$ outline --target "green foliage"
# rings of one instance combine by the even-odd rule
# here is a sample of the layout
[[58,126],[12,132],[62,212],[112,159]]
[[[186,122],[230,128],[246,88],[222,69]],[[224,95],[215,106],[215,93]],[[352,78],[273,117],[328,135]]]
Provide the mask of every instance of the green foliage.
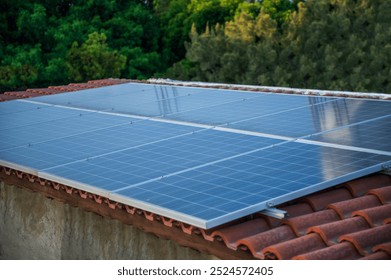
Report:
[[188,10],[187,10],[190,0],[154,0],[154,8],[156,17],[159,19],[161,32],[160,40],[161,40],[160,52],[162,53],[162,58],[166,65],[170,65],[175,62],[185,57],[185,49],[184,44],[188,37],[190,31],[191,25],[187,19],[190,15]]
[[171,65],[179,60],[184,58],[186,53],[185,42],[189,40],[189,34],[193,25],[194,25],[198,32],[202,32],[218,23],[222,24],[233,18],[240,4],[244,2],[243,0],[153,0],[155,13],[160,22],[161,34],[161,46],[160,51],[166,67]]
[[40,4],[34,4],[27,9],[22,9],[19,13],[17,20],[17,33],[18,39],[20,43],[33,43],[38,41],[44,34],[46,27],[46,11],[44,7]]
[[287,0],[263,0],[262,3],[262,7],[266,13],[270,15],[272,19],[273,19],[280,25],[289,20],[289,18],[297,3]]
[[138,0],[38,0],[34,1],[4,0],[0,2],[0,78],[0,92],[10,90],[49,85],[63,84],[75,81],[83,81],[99,77],[115,77],[146,78],[151,77],[154,73],[163,71],[159,50],[159,41],[160,31],[158,19],[154,17],[150,1]]
[[391,92],[391,77],[390,72],[391,54],[391,5],[389,1],[371,0],[309,0],[297,3],[280,0],[264,0],[256,18],[250,9],[243,8],[233,21],[226,22],[225,27],[217,26],[203,33],[192,30],[191,43],[187,45],[187,58],[194,66],[194,76],[190,78],[206,81],[284,86],[340,90],[386,92]]
[[43,66],[40,62],[42,54],[40,45],[30,46],[16,46],[10,45],[6,47],[6,51],[12,54],[11,56],[7,56],[2,62],[2,64],[0,67],[0,83],[5,90],[9,89],[18,88],[17,85],[23,84],[28,85],[32,85],[39,80],[39,74],[42,70]]
[[256,1],[234,0],[40,0],[33,1],[12,0],[1,0],[0,6],[0,91],[21,89],[108,77],[118,77],[144,79],[154,76],[186,80],[286,86],[306,88],[384,92],[391,92],[391,2],[379,0],[270,0]]
[[125,68],[126,61],[126,57],[120,54],[115,50],[111,50],[106,43],[107,38],[105,34],[100,34],[96,32],[90,34],[87,40],[79,47],[78,42],[73,43],[67,55],[67,65],[70,78],[75,81],[85,81],[89,79],[99,79],[107,77],[118,77],[123,69]]
[[205,27],[211,27],[218,23],[224,23],[224,22],[232,19],[239,5],[243,1],[239,0],[191,0],[188,8],[190,15],[187,20],[194,24],[198,32],[205,30]]

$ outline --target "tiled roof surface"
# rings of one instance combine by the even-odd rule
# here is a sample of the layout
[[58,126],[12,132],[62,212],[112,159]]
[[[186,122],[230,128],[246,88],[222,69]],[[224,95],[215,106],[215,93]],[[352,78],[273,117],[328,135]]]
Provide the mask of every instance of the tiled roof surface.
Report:
[[[243,252],[247,252],[248,257],[253,257],[259,259],[391,259],[391,176],[380,174],[364,177],[282,205],[277,208],[288,211],[289,217],[283,220],[279,220],[260,214],[256,214],[207,231],[190,226],[144,211],[112,202],[104,198],[73,189],[72,186],[61,186],[35,178],[40,182],[41,186],[50,185],[57,191],[64,189],[69,194],[78,194],[84,199],[89,198],[101,207],[109,206],[114,211],[124,211],[131,215],[140,215],[161,230],[162,225],[166,226],[167,232],[172,231],[171,238],[181,244],[186,244],[196,249],[212,252],[196,242],[192,243],[188,241],[189,237],[196,239],[202,238],[210,242],[224,244],[224,248],[238,256],[243,256]],[[128,81],[122,80],[107,79],[80,84],[73,84],[48,88],[6,93],[4,96],[18,98],[76,90],[122,83]],[[30,183],[35,180],[34,176],[26,175]],[[219,255],[225,258],[230,255],[225,252]],[[22,172],[16,172],[17,177],[23,178]],[[181,229],[182,236],[178,234],[178,228]],[[11,171],[6,171],[7,175],[11,175]]]
[[375,175],[346,183],[339,187],[305,197],[291,205],[280,207],[288,212],[290,217],[281,221],[271,218],[263,217],[247,222],[227,227],[214,232],[211,235],[224,241],[231,249],[242,249],[249,250],[255,258],[264,259],[391,259],[391,177],[386,175]]
[[87,83],[72,83],[68,85],[56,86],[51,86],[47,88],[40,88],[28,89],[25,91],[17,91],[5,92],[2,94],[0,94],[0,102],[15,99],[35,97],[37,96],[55,94],[64,92],[68,92],[75,91],[92,88],[96,88],[100,87],[124,83],[128,82],[130,80],[120,79],[103,79],[99,80],[88,81]]

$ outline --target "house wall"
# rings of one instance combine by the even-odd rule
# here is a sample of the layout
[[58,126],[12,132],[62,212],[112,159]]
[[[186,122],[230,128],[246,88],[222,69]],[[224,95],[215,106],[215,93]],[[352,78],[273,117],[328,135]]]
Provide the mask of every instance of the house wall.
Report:
[[204,254],[189,248],[183,247],[169,240],[162,239],[138,229],[115,220],[104,218],[94,213],[88,212],[48,198],[40,194],[5,184],[1,181],[0,186],[0,259],[215,259],[210,255]]

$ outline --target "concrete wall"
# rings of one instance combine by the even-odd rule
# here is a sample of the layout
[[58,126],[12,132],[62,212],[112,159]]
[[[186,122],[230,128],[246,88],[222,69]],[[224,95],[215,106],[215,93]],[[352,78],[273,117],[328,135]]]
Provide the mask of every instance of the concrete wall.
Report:
[[169,240],[164,240],[118,221],[105,218],[78,208],[74,208],[66,204],[49,199],[40,194],[35,193],[12,186],[0,182],[0,259],[211,259],[215,257],[200,253],[194,250],[180,246]]

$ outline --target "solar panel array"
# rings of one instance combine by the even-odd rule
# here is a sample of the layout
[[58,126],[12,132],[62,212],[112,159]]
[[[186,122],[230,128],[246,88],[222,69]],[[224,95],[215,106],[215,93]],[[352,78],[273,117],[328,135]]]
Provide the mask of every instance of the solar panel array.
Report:
[[203,228],[210,228],[328,187],[381,170],[391,159],[391,102],[356,99],[263,93],[130,83],[100,88],[0,103],[0,164],[100,195],[122,203]]

